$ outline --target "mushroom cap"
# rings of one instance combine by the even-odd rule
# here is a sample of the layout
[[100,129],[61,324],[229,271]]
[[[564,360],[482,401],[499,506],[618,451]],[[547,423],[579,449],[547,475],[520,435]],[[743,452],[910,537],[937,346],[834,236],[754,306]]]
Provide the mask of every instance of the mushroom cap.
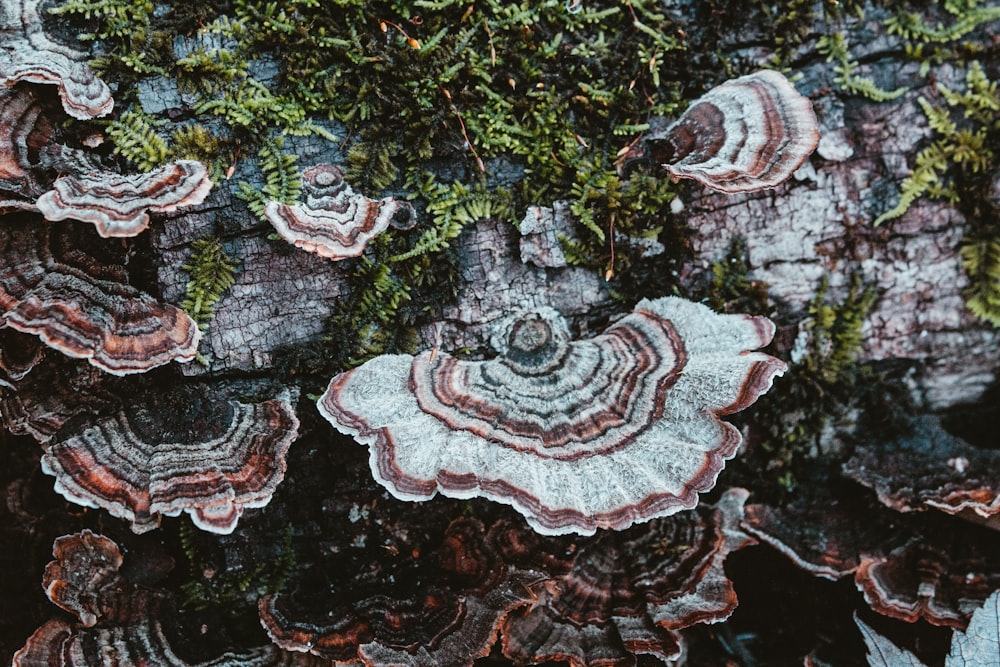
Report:
[[[278,399],[255,404],[230,402],[231,422],[220,436],[197,442],[148,442],[136,433],[124,411],[116,417],[102,420],[79,433],[50,444],[43,455],[42,471],[56,477],[55,489],[69,500],[86,506],[106,509],[113,515],[131,521],[133,532],[142,533],[158,527],[160,515],[176,516],[188,512],[197,527],[214,533],[227,534],[233,531],[245,508],[262,507],[269,502],[286,469],[285,458],[289,447],[296,437],[299,423],[290,404]],[[157,415],[161,420],[171,415]]]
[[43,112],[42,106],[29,89],[0,89],[0,189],[34,199],[42,188],[32,172],[40,150],[50,143],[55,133],[55,128]]
[[42,586],[50,600],[58,606],[76,615],[83,627],[93,627],[104,612],[102,590],[115,583],[119,576],[118,570],[124,560],[117,545],[108,538],[86,529],[80,533],[58,537],[53,544],[54,561],[50,562],[45,569]]
[[860,492],[856,484],[843,485],[822,468],[799,482],[800,492],[779,507],[748,505],[742,527],[746,532],[775,547],[799,567],[815,575],[834,580],[851,573],[873,611],[912,622],[923,619],[933,624],[963,627],[974,609],[993,591],[1000,588],[1000,540],[983,539],[983,527],[942,516],[924,517],[903,515],[880,504],[872,494]]
[[264,214],[284,239],[305,250],[333,260],[338,260],[360,255],[370,240],[390,226],[405,230],[415,225],[415,212],[408,202],[390,198],[374,200],[354,192],[344,179],[341,170],[333,165],[318,165],[303,171],[303,179],[307,196],[306,204],[289,205],[274,201],[266,203]]
[[22,379],[41,363],[45,355],[45,348],[36,337],[25,334],[9,329],[0,329],[0,378],[9,381],[17,381]]
[[[306,654],[282,652],[277,646],[269,645],[239,653],[226,653],[218,658],[194,665],[180,658],[172,649],[161,626],[161,618],[169,608],[164,592],[141,585],[120,572],[122,557],[118,546],[108,538],[85,531],[56,539],[53,551],[56,560],[47,565],[43,585],[53,602],[78,615],[81,623],[72,625],[61,619],[50,620],[37,629],[13,657],[12,667],[135,667],[139,665],[168,667],[329,667],[329,663]],[[132,573],[142,572],[147,562],[129,563]]]
[[728,193],[746,192],[775,187],[787,180],[815,149],[819,141],[818,125],[810,101],[798,93],[783,75],[773,70],[764,70],[759,72],[724,82],[693,102],[677,121],[670,125],[662,135],[646,138],[646,149],[649,156],[676,178],[692,178],[711,189]]
[[39,84],[52,84],[58,86],[59,95],[65,112],[76,119],[84,120],[104,116],[112,111],[114,104],[110,89],[86,63],[72,61],[61,53],[37,50],[31,47],[29,42],[20,40],[20,47],[11,58],[0,60],[0,81],[10,87],[21,81]]
[[11,87],[19,81],[57,85],[64,109],[71,116],[78,119],[87,119],[105,115],[112,110],[114,102],[109,88],[86,63],[87,54],[51,40],[44,32],[40,11],[42,0],[5,0],[0,10],[0,32],[4,48],[0,48],[0,82]]
[[[106,413],[118,405],[118,399],[111,390],[107,375],[92,365],[65,358],[60,355],[45,355],[26,377],[15,381],[12,391],[0,391],[0,424],[12,433],[31,436],[40,443],[47,443],[68,420],[78,415]],[[44,350],[37,338],[5,329],[17,336],[34,341]]]
[[[12,667],[128,667],[145,666],[168,667],[332,667],[329,662],[307,654],[286,652],[273,645],[264,646],[238,653],[229,652],[208,661],[196,663],[187,662],[174,652],[159,621],[154,618],[140,618],[127,624],[87,629],[75,628],[61,619],[50,620],[37,629],[14,656]],[[362,667],[357,663],[347,667]]]
[[893,442],[874,443],[857,448],[851,459],[842,467],[847,476],[876,491],[880,501],[900,512],[921,511],[929,507],[951,514],[988,519],[1000,513],[1000,479],[996,473],[1000,468],[1000,451],[976,448],[945,430],[936,416],[924,416],[914,421],[912,433]]
[[145,230],[150,223],[149,212],[168,213],[181,207],[201,204],[213,186],[204,163],[192,160],[178,160],[148,173],[124,175],[108,172],[94,172],[82,175],[62,176],[56,180],[51,191],[44,193],[35,204],[47,220],[54,221],[73,219],[94,224],[102,237],[132,237]]
[[295,601],[284,594],[267,594],[258,601],[261,623],[276,644],[286,650],[303,651],[340,663],[361,658],[368,666],[471,666],[474,660],[488,654],[496,639],[500,624],[510,609],[527,603],[531,596],[527,587],[540,579],[539,573],[510,571],[500,560],[480,521],[462,517],[451,521],[437,547],[417,561],[411,558],[404,570],[409,576],[384,588],[372,587],[373,568],[360,576],[357,588],[339,587],[336,607],[327,607],[318,621],[295,609]]
[[924,620],[934,625],[965,629],[972,613],[994,591],[1000,588],[1000,575],[996,568],[998,553],[996,546],[976,545],[943,545],[921,540],[896,549],[887,555],[874,555],[863,558],[855,574],[855,584],[871,607],[878,613],[909,622]]
[[44,227],[6,223],[0,230],[0,325],[37,336],[47,345],[71,357],[88,359],[91,364],[111,374],[122,375],[146,371],[171,361],[190,361],[195,357],[201,333],[193,319],[177,307],[159,302],[125,283],[124,272],[87,260],[72,266],[54,259],[48,246],[48,230]]
[[570,341],[564,321],[548,308],[511,318],[501,325],[495,337],[502,356],[488,361],[464,361],[442,352],[381,356],[334,378],[319,402],[319,410],[337,429],[370,446],[370,466],[375,479],[400,500],[425,500],[439,492],[456,498],[484,497],[514,506],[539,533],[593,533],[599,527],[618,529],[696,506],[698,493],[711,489],[726,460],[734,455],[742,437],[736,428],[718,419],[751,405],[786,368],[782,361],[754,350],[770,342],[775,328],[767,318],[716,314],[703,305],[672,297],[639,302],[634,311],[593,339]]
[[[729,553],[755,542],[738,528],[748,491],[741,489],[726,490],[716,507],[701,505],[696,510],[653,521],[649,525],[618,533],[603,533],[593,540],[581,541],[575,549],[562,551],[570,556],[562,573],[556,572],[538,591],[539,599],[510,613],[501,628],[504,654],[519,664],[537,664],[547,661],[564,661],[575,667],[591,665],[626,666],[635,664],[635,654],[651,654],[665,661],[676,658],[681,650],[679,630],[695,624],[716,622],[727,618],[737,605],[736,594],[722,567]],[[537,561],[538,544],[523,554]]]

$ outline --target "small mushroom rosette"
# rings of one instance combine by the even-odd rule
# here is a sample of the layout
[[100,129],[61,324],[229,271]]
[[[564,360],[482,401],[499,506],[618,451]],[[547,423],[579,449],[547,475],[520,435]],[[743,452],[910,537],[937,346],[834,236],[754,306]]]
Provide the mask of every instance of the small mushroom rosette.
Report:
[[718,418],[750,406],[787,367],[781,360],[756,350],[770,343],[775,327],[766,317],[716,314],[704,305],[673,297],[641,301],[632,312],[592,339],[572,340],[565,319],[548,307],[504,319],[496,329],[492,341],[500,356],[488,361],[464,361],[444,352],[427,351],[419,355],[384,355],[333,378],[319,402],[319,411],[339,430],[370,446],[370,466],[375,479],[400,500],[426,500],[438,493],[457,498],[483,497],[515,507],[540,534],[593,533],[599,528],[619,529],[696,506],[699,493],[712,489],[725,461],[734,455],[742,439],[738,429]]
[[302,175],[306,198],[305,203],[290,205],[275,201],[268,202],[264,209],[265,216],[285,240],[307,251],[335,261],[361,255],[370,241],[391,226],[398,229],[410,229],[417,223],[413,207],[407,202],[390,197],[376,200],[355,192],[344,179],[342,171],[336,165],[322,164],[306,169]]

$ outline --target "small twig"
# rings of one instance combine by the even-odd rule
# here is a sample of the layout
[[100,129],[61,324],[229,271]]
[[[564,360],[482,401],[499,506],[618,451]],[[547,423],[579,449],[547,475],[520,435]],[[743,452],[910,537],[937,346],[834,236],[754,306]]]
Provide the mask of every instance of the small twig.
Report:
[[[459,111],[452,104],[452,109],[460,124],[462,134],[465,142],[475,159],[477,168],[480,173],[486,173],[485,165],[468,136],[464,121]],[[450,94],[445,91],[445,96],[450,100],[451,98]]]
[[610,213],[609,228],[610,254],[611,253],[609,264],[605,274],[605,280],[610,281],[614,276],[615,250],[614,234],[615,212]]

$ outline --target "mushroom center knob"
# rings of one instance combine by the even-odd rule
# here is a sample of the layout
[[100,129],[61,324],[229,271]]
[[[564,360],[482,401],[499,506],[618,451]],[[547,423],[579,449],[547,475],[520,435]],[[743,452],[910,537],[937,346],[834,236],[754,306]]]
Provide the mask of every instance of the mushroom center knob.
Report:
[[328,187],[337,183],[340,179],[336,173],[329,171],[322,171],[315,176],[315,184],[321,187]]
[[544,347],[552,339],[552,332],[548,322],[534,318],[523,320],[514,326],[508,341],[510,351],[529,353],[537,351]]

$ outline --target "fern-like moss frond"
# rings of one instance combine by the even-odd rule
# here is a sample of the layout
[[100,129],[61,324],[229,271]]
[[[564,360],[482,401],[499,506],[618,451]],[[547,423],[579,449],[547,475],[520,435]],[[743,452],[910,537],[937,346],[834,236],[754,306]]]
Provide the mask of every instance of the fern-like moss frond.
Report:
[[963,267],[970,280],[970,285],[964,292],[967,307],[975,316],[1000,328],[1000,236],[967,242],[960,250]]
[[259,189],[245,182],[240,182],[237,196],[247,201],[251,211],[265,221],[264,208],[268,201],[276,201],[288,204],[292,204],[296,202],[301,192],[302,183],[297,165],[297,156],[283,150],[283,140],[280,136],[275,139],[264,143],[258,152],[258,156],[265,181],[264,185]]
[[114,142],[114,151],[143,171],[151,171],[161,166],[171,159],[172,155],[164,138],[157,134],[156,128],[164,125],[166,121],[160,121],[135,108],[131,108],[109,124],[107,130],[108,137]]
[[237,265],[226,253],[222,243],[214,237],[206,236],[192,242],[192,253],[187,263],[181,267],[190,275],[186,290],[186,297],[181,307],[194,319],[202,330],[206,330],[214,312],[214,307],[226,290],[234,284]]

